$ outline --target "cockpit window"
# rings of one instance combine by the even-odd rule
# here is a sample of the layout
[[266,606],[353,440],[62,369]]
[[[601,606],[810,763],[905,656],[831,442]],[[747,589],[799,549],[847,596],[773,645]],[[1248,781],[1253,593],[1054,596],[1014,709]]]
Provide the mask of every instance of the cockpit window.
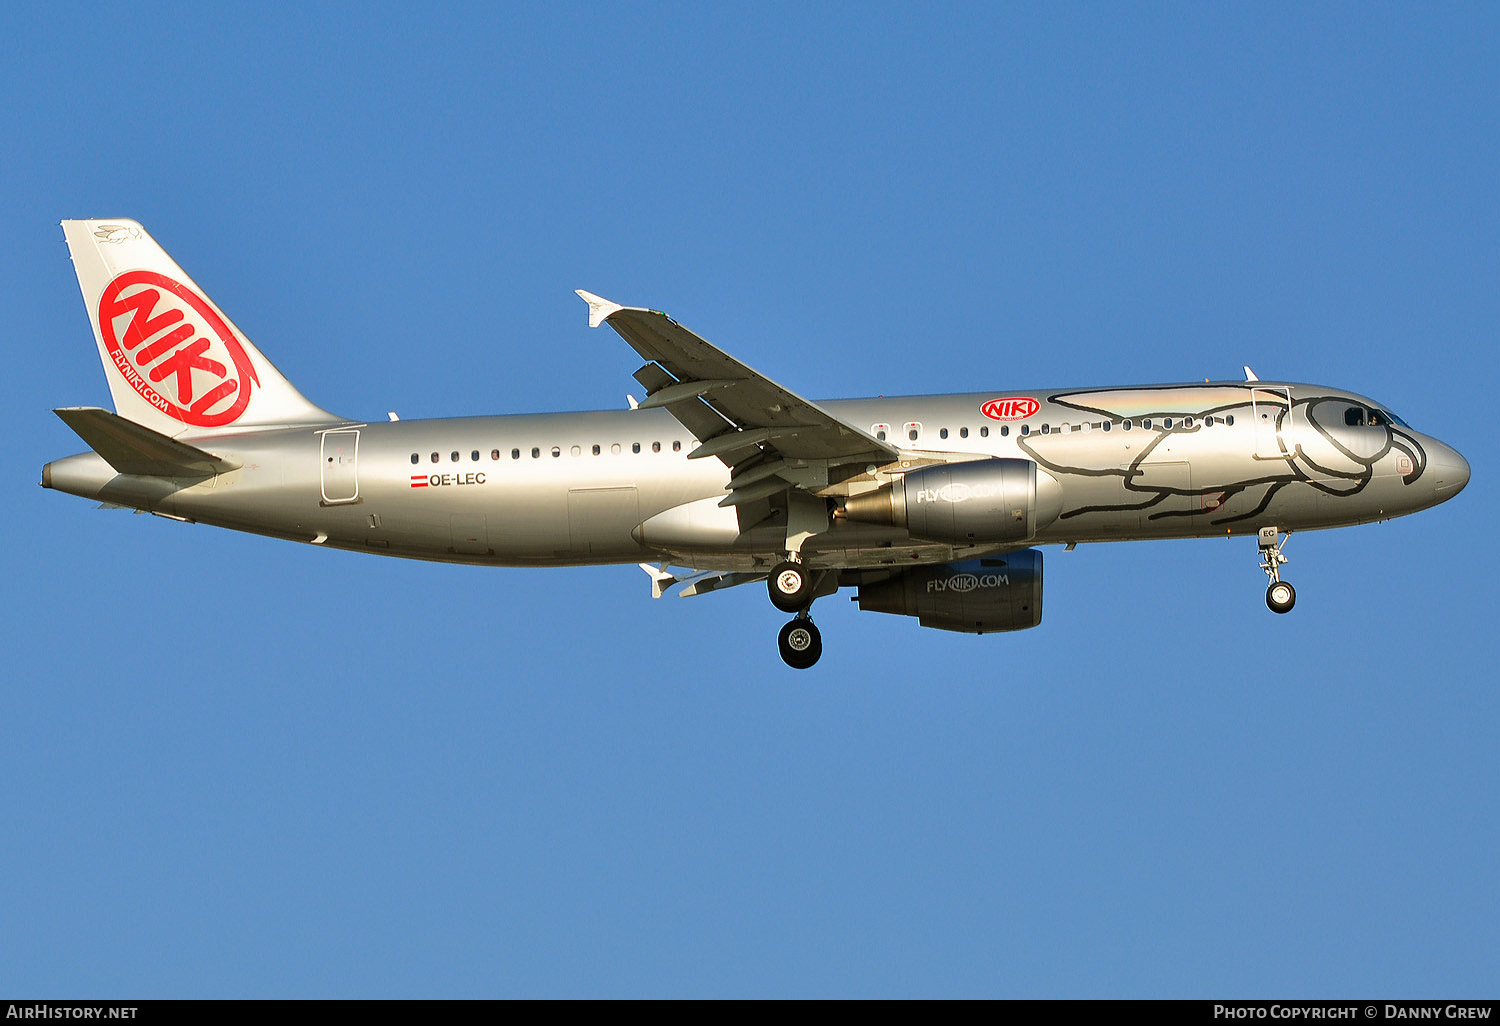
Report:
[[1394,424],[1404,427],[1408,427],[1405,421],[1388,411],[1379,408],[1354,406],[1346,409],[1344,416],[1346,426],[1361,426],[1386,427]]

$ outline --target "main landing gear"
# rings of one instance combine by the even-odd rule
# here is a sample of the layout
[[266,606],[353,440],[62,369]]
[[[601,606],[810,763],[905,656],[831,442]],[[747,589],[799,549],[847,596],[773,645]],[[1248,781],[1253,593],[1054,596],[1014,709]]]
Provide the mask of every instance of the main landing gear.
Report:
[[1279,528],[1273,526],[1259,529],[1258,541],[1262,570],[1266,572],[1270,580],[1266,595],[1267,606],[1274,612],[1281,614],[1289,612],[1295,604],[1296,594],[1292,585],[1280,579],[1280,566],[1289,561],[1281,550],[1290,535],[1289,531],[1286,539],[1281,538]]
[[776,565],[767,581],[771,603],[784,612],[798,612],[806,609],[812,603],[813,577],[800,562],[784,561]]
[[821,634],[805,610],[781,628],[778,637],[779,652],[784,662],[792,668],[807,669],[814,665],[821,656],[822,648]]
[[778,637],[778,644],[781,657],[786,664],[797,669],[808,669],[817,662],[822,652],[821,634],[810,618],[810,610],[815,584],[813,576],[801,562],[784,561],[773,569],[768,579],[768,589],[771,603],[782,611],[797,613],[796,617],[781,628]]

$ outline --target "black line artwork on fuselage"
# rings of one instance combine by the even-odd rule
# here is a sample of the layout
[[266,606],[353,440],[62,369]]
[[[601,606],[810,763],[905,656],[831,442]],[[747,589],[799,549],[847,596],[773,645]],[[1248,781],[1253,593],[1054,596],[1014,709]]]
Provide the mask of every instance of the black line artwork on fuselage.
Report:
[[[1299,485],[1332,496],[1352,496],[1364,490],[1375,478],[1377,465],[1394,451],[1402,456],[1397,472],[1406,485],[1414,484],[1426,470],[1426,452],[1414,437],[1385,414],[1352,397],[1332,394],[1292,397],[1284,384],[1206,385],[1105,389],[1058,393],[1046,398],[1051,407],[1076,411],[1089,419],[1089,436],[1079,434],[1084,424],[1066,424],[1063,431],[1031,432],[1018,439],[1019,447],[1053,475],[1117,479],[1126,492],[1141,496],[1138,502],[1086,504],[1063,510],[1060,521],[1098,513],[1140,513],[1152,521],[1200,517],[1216,527],[1259,517],[1283,489]],[[1100,421],[1109,422],[1129,454],[1096,445]],[[1263,472],[1246,475],[1240,470],[1247,447]],[[1174,496],[1191,500],[1190,508],[1156,509]]]

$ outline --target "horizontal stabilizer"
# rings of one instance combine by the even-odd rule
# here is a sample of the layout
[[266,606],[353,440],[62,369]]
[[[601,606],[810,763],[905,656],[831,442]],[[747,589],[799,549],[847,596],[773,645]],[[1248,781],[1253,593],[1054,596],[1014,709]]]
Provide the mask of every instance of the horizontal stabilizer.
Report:
[[238,464],[176,440],[101,408],[79,407],[58,409],[53,411],[112,467],[121,474],[160,477],[205,477],[239,468]]

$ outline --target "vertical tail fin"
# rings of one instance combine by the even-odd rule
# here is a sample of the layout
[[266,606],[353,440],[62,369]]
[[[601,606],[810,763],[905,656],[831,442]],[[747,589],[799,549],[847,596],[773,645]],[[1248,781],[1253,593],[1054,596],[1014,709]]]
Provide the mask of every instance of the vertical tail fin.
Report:
[[308,402],[203,292],[137,222],[124,219],[64,221],[62,225],[118,415],[169,436],[230,427],[333,422],[341,420]]

